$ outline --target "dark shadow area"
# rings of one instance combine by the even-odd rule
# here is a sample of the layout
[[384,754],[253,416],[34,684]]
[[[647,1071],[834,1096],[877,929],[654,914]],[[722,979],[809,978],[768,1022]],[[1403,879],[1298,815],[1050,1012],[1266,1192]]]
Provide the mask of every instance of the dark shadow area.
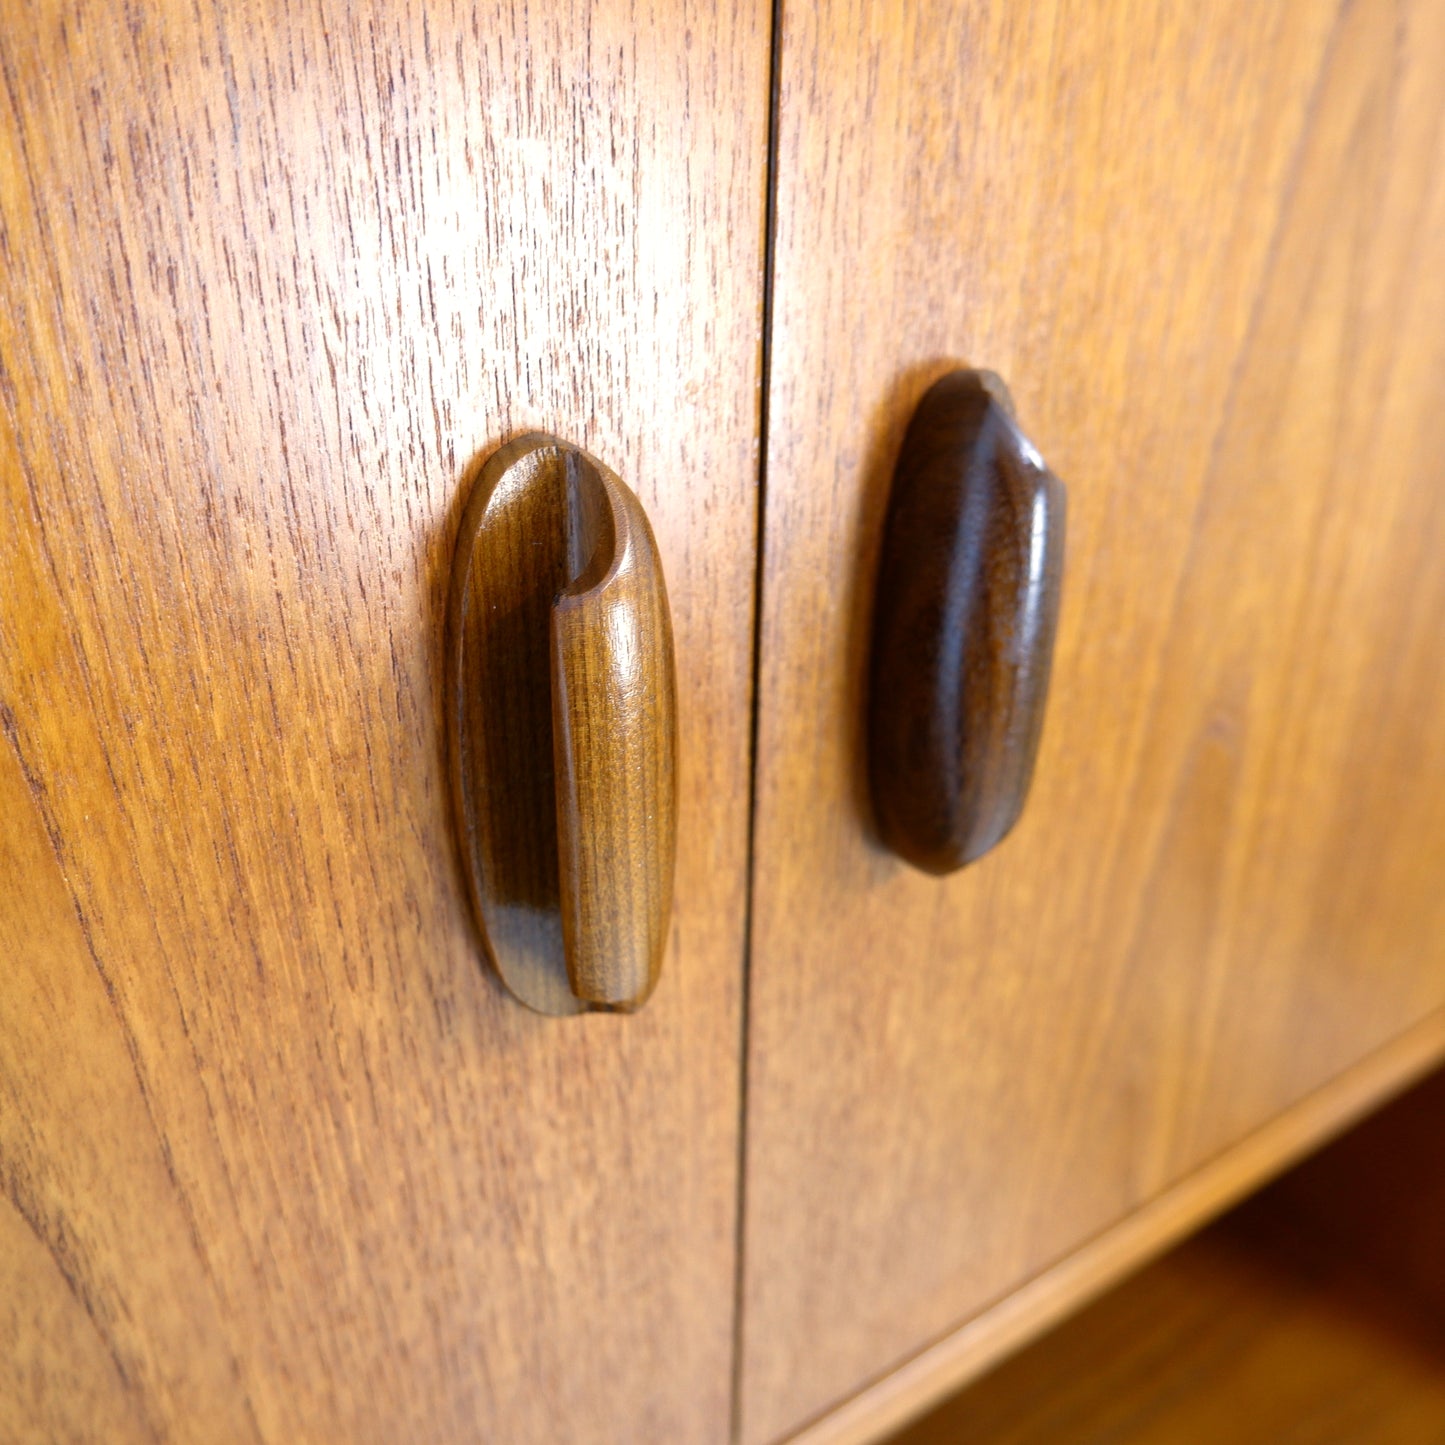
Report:
[[[497,478],[486,466],[500,448],[488,448],[469,463],[447,519],[441,637],[443,650],[440,746],[462,891],[470,895],[469,879],[477,885],[472,915],[482,948],[502,975],[513,982],[513,959],[552,982],[541,990],[569,1000],[562,947],[550,671],[550,614],[553,602],[569,581],[565,462],[553,452]],[[459,805],[448,731],[456,719],[462,796]],[[464,574],[467,588],[466,607],[454,611],[452,594]],[[470,548],[466,573],[454,572],[459,544]],[[461,618],[460,668],[455,667],[453,628]]]
[[907,427],[921,398],[940,377],[969,363],[953,358],[939,358],[913,366],[902,372],[867,421],[868,442],[861,473],[860,502],[848,576],[840,580],[848,601],[846,711],[854,810],[871,847],[884,852],[870,794],[867,760],[867,707],[874,604],[883,528],[895,468]]

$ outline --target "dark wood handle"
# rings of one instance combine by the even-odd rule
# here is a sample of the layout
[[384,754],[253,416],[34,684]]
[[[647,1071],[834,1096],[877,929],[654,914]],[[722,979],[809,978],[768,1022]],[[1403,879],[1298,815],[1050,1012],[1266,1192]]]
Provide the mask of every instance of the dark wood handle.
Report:
[[484,465],[464,515],[454,562],[449,620],[448,709],[453,799],[469,891],[487,952],[506,986],[529,1007],[551,1014],[634,1009],[647,999],[658,979],[671,901],[676,825],[676,721],[674,653],[666,589],[655,540],[640,502],[619,478],[593,457],[548,435],[531,433],[503,447]]
[[1065,492],[1016,424],[1010,397],[999,378],[985,371],[959,370],[938,381],[923,398],[909,426],[895,472],[880,558],[872,643],[868,733],[870,787],[879,830],[888,846],[924,871],[944,875],[983,855],[1003,838],[1018,818],[1027,796],[1042,726],[1060,595],[1065,527]]

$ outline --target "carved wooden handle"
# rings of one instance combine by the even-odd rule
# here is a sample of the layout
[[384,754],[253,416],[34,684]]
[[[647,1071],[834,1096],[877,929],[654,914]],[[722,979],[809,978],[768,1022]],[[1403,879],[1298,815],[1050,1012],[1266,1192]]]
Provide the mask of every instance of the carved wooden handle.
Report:
[[872,646],[868,731],[870,787],[880,833],[890,848],[926,872],[944,874],[980,857],[999,842],[1017,820],[1026,799],[1042,727],[1061,585],[1065,518],[1065,491],[1016,425],[1011,401],[1000,379],[988,372],[961,370],[944,377],[927,392],[911,421],[895,471],[879,567]]
[[532,1008],[554,1014],[637,1008],[657,982],[670,911],[676,826],[676,718],[673,644],[665,584],[652,530],[637,498],[610,470],[584,452],[541,433],[508,443],[485,464],[465,512],[454,563],[449,618],[448,709],[453,800],[470,894],[488,954],[509,989]]

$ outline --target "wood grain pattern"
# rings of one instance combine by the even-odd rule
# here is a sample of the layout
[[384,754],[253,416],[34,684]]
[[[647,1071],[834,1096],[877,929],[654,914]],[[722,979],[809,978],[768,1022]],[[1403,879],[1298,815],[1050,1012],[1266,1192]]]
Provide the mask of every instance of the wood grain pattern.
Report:
[[895,1445],[1055,1445],[1213,1445],[1226,1439],[1241,1445],[1409,1445],[1445,1438],[1445,1322],[1383,1286],[1350,1255],[1297,1234],[1293,1217],[1272,1199],[1257,1200],[1181,1247],[893,1441]]
[[472,489],[458,536],[448,607],[447,715],[452,793],[466,879],[485,949],[504,982],[521,1001],[546,1014],[574,1014],[592,1008],[631,1010],[647,1000],[657,983],[671,902],[676,836],[676,680],[670,614],[660,559],[645,513],[627,486],[594,457],[539,432],[516,439],[488,458]]
[[1052,1327],[1056,1326],[1175,1244],[1201,1222],[1237,1204],[1280,1171],[1432,1069],[1445,1053],[1445,1011],[1438,1011],[1372,1053],[1080,1247],[999,1296],[990,1305],[789,1438],[796,1445],[870,1445],[925,1412]]
[[656,546],[644,511],[620,479],[601,468],[580,469],[579,491],[591,480],[589,500],[574,507],[568,542],[576,575],[551,611],[553,738],[556,769],[562,927],[570,991],[594,1007],[630,1010],[646,1002],[657,984],[671,900],[676,829],[676,707],[673,644],[666,588]]
[[[852,0],[783,9],[749,1041],[742,1401],[746,1445],[777,1439],[1054,1266],[1445,1001],[1445,834],[1445,642],[1444,411],[1445,247],[1445,7],[1436,0],[1358,0],[1352,5],[910,4],[902,12]],[[908,868],[868,838],[861,746],[869,593],[889,472],[918,397],[960,363],[1007,375],[1031,437],[1070,487],[1069,562],[1045,729],[1028,809],[1005,849],[942,882]]]
[[1025,804],[1041,733],[1062,583],[1065,524],[1065,490],[1019,430],[1004,383],[990,373],[962,370],[939,379],[923,397],[908,426],[890,489],[875,594],[870,663],[867,746],[871,801],[885,845],[925,871],[941,876],[983,856],[1010,831]]
[[[727,1433],[734,1256],[741,930],[745,878],[767,7],[696,13],[652,3],[351,6],[0,6],[0,1078],[0,1435],[8,1440],[721,1441]],[[646,508],[670,572],[680,706],[677,889],[662,986],[637,1017],[537,1018],[480,969],[448,812],[443,705],[445,596],[467,474],[504,439],[537,427],[572,437],[626,476]]]

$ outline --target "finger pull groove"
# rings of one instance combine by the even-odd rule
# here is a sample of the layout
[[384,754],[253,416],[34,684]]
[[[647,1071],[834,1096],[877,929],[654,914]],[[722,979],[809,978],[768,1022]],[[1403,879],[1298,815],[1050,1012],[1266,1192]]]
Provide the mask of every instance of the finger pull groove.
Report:
[[467,883],[487,953],[506,986],[529,1007],[551,1014],[634,1009],[647,999],[658,979],[670,911],[676,824],[676,722],[674,654],[665,582],[651,527],[634,494],[598,460],[551,437],[535,433],[507,445],[486,462],[467,505],[454,564],[449,619],[448,706],[453,798]]

